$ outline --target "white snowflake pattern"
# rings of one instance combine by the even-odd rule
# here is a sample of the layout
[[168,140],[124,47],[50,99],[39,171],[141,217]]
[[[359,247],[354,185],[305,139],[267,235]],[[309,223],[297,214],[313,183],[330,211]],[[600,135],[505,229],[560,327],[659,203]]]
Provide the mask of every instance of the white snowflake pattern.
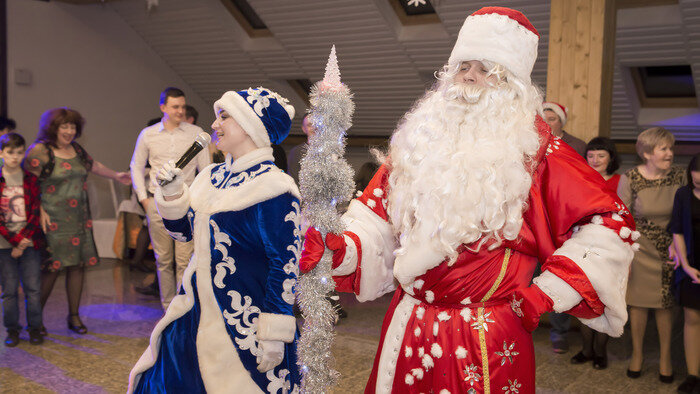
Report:
[[421,5],[426,5],[426,0],[409,0],[407,3],[408,6],[413,6],[418,7]]
[[288,393],[291,386],[290,381],[286,379],[287,375],[289,374],[289,370],[285,369],[280,369],[277,376],[275,373],[274,368],[266,372],[266,377],[270,383],[267,386],[267,391],[270,393],[276,393],[280,390],[282,390],[282,393]]
[[489,318],[492,313],[493,312],[489,312],[484,315],[482,315],[478,316],[476,320],[471,326],[476,330],[483,329],[488,332],[488,323],[495,323],[494,319]]
[[[235,338],[235,341],[241,350],[249,350],[253,356],[258,356],[258,346],[256,338],[257,316],[261,311],[257,306],[252,305],[252,298],[248,296],[241,297],[240,293],[234,290],[230,290],[227,294],[231,299],[231,307],[234,312],[232,313],[227,309],[223,311],[223,315],[229,325],[234,326],[235,330],[244,338]],[[251,314],[256,316],[251,318]]]
[[252,88],[248,88],[247,93],[248,93],[247,102],[253,105],[253,108],[257,115],[261,117],[263,116],[262,110],[269,107],[270,103],[268,95],[263,96],[262,93],[266,91],[261,88],[254,89]]
[[169,235],[176,241],[181,242],[188,242],[188,240],[184,235],[184,234],[180,232],[176,232],[168,231]]
[[504,394],[519,393],[518,389],[522,386],[521,385],[516,379],[512,381],[509,378],[508,383],[510,384],[501,388],[504,392]]
[[227,274],[227,269],[232,276],[236,271],[235,261],[232,257],[228,256],[228,249],[231,245],[231,241],[229,236],[226,233],[222,232],[217,224],[214,220],[210,220],[210,224],[212,228],[215,245],[214,249],[218,251],[222,254],[222,259],[215,267],[216,273],[213,279],[214,284],[217,288],[222,289],[226,286],[223,281]]
[[477,371],[477,366],[472,363],[473,364],[471,364],[465,368],[464,372],[466,375],[464,381],[468,382],[472,386],[480,381],[481,376]]
[[499,365],[503,366],[507,359],[513,365],[513,357],[519,355],[519,352],[514,350],[515,342],[514,342],[509,345],[504,340],[503,347],[503,351],[495,352],[496,355],[502,357],[501,364]]
[[[293,275],[298,278],[299,272],[298,262],[300,258],[302,246],[300,224],[299,226],[300,218],[300,207],[298,202],[292,201],[292,210],[284,217],[284,222],[292,222],[294,225],[293,237],[294,235],[294,243],[287,246],[287,250],[292,252],[293,256],[283,267],[284,272],[288,275]],[[286,278],[283,283],[283,292],[282,297],[284,301],[293,306],[295,300],[294,287],[297,282],[295,278]]]

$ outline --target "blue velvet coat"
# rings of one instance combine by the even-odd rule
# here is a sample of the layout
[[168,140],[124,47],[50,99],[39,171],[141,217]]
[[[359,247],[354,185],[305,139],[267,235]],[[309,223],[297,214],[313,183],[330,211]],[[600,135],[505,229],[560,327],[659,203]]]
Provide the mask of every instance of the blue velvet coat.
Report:
[[[195,252],[183,278],[182,288],[153,332],[149,347],[131,372],[129,390],[140,393],[172,392],[247,393],[265,392],[276,393],[293,393],[299,390],[300,375],[296,363],[296,347],[297,329],[292,310],[301,244],[299,225],[299,193],[294,181],[273,164],[271,148],[263,148],[252,152],[233,162],[229,159],[224,163],[211,165],[199,174],[189,189],[177,200],[164,202],[160,191],[156,192],[156,202],[166,228],[175,240],[195,240]],[[260,340],[285,342],[285,355],[280,365],[265,373],[258,372],[256,358]]]

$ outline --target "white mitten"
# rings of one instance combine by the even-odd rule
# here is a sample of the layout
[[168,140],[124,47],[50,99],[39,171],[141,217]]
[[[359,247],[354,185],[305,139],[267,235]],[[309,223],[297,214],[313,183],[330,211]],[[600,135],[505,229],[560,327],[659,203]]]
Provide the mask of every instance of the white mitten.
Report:
[[176,196],[182,194],[184,187],[184,180],[182,176],[182,170],[175,167],[175,163],[171,160],[166,163],[158,172],[156,175],[156,185],[163,181],[171,181],[163,186],[159,186],[164,197]]
[[256,361],[258,364],[257,371],[264,373],[274,368],[281,363],[284,357],[285,343],[281,341],[269,341],[263,340],[259,342],[258,353]]

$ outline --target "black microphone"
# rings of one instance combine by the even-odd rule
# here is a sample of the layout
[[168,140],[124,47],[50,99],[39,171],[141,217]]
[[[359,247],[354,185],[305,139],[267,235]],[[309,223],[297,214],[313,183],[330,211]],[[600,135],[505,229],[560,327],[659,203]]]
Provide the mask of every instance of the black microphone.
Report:
[[[179,169],[183,169],[197,154],[209,144],[211,140],[211,136],[205,132],[201,132],[196,138],[194,142],[183,154],[180,158],[175,164],[175,167]],[[170,180],[158,180],[159,187],[165,186],[171,182],[174,178]]]

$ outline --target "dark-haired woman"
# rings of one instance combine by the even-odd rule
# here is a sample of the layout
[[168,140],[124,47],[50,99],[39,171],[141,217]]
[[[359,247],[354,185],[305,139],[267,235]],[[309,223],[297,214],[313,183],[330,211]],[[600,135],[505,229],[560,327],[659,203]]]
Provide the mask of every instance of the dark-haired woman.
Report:
[[688,372],[687,379],[676,389],[680,393],[687,393],[696,392],[700,387],[700,222],[700,153],[692,158],[687,170],[688,185],[679,188],[675,195],[672,214],[668,229],[673,237],[673,247],[675,248],[678,267],[676,267],[673,288],[676,299],[684,310],[684,342],[686,363]]
[[[606,190],[616,195],[620,176],[614,172],[620,168],[620,162],[618,154],[613,142],[609,139],[604,137],[596,137],[589,142],[586,147],[584,156],[588,164],[600,174],[605,180]],[[595,331],[585,325],[581,325],[581,332],[583,349],[571,358],[571,364],[580,364],[592,360],[594,369],[603,369],[607,368],[607,351],[606,349],[609,336],[603,333]]]
[[131,183],[129,173],[113,171],[91,157],[75,140],[81,136],[85,119],[76,111],[68,108],[56,108],[47,111],[41,116],[40,129],[36,140],[28,150],[23,164],[25,169],[38,176],[41,190],[41,224],[46,236],[51,259],[44,267],[41,289],[41,303],[43,308],[51,292],[60,271],[66,268],[66,288],[69,310],[67,321],[68,328],[79,334],[85,334],[87,330],[79,316],[79,307],[83,284],[85,266],[97,264],[98,258],[92,234],[92,224],[89,211],[86,179],[89,172],[127,184]]

